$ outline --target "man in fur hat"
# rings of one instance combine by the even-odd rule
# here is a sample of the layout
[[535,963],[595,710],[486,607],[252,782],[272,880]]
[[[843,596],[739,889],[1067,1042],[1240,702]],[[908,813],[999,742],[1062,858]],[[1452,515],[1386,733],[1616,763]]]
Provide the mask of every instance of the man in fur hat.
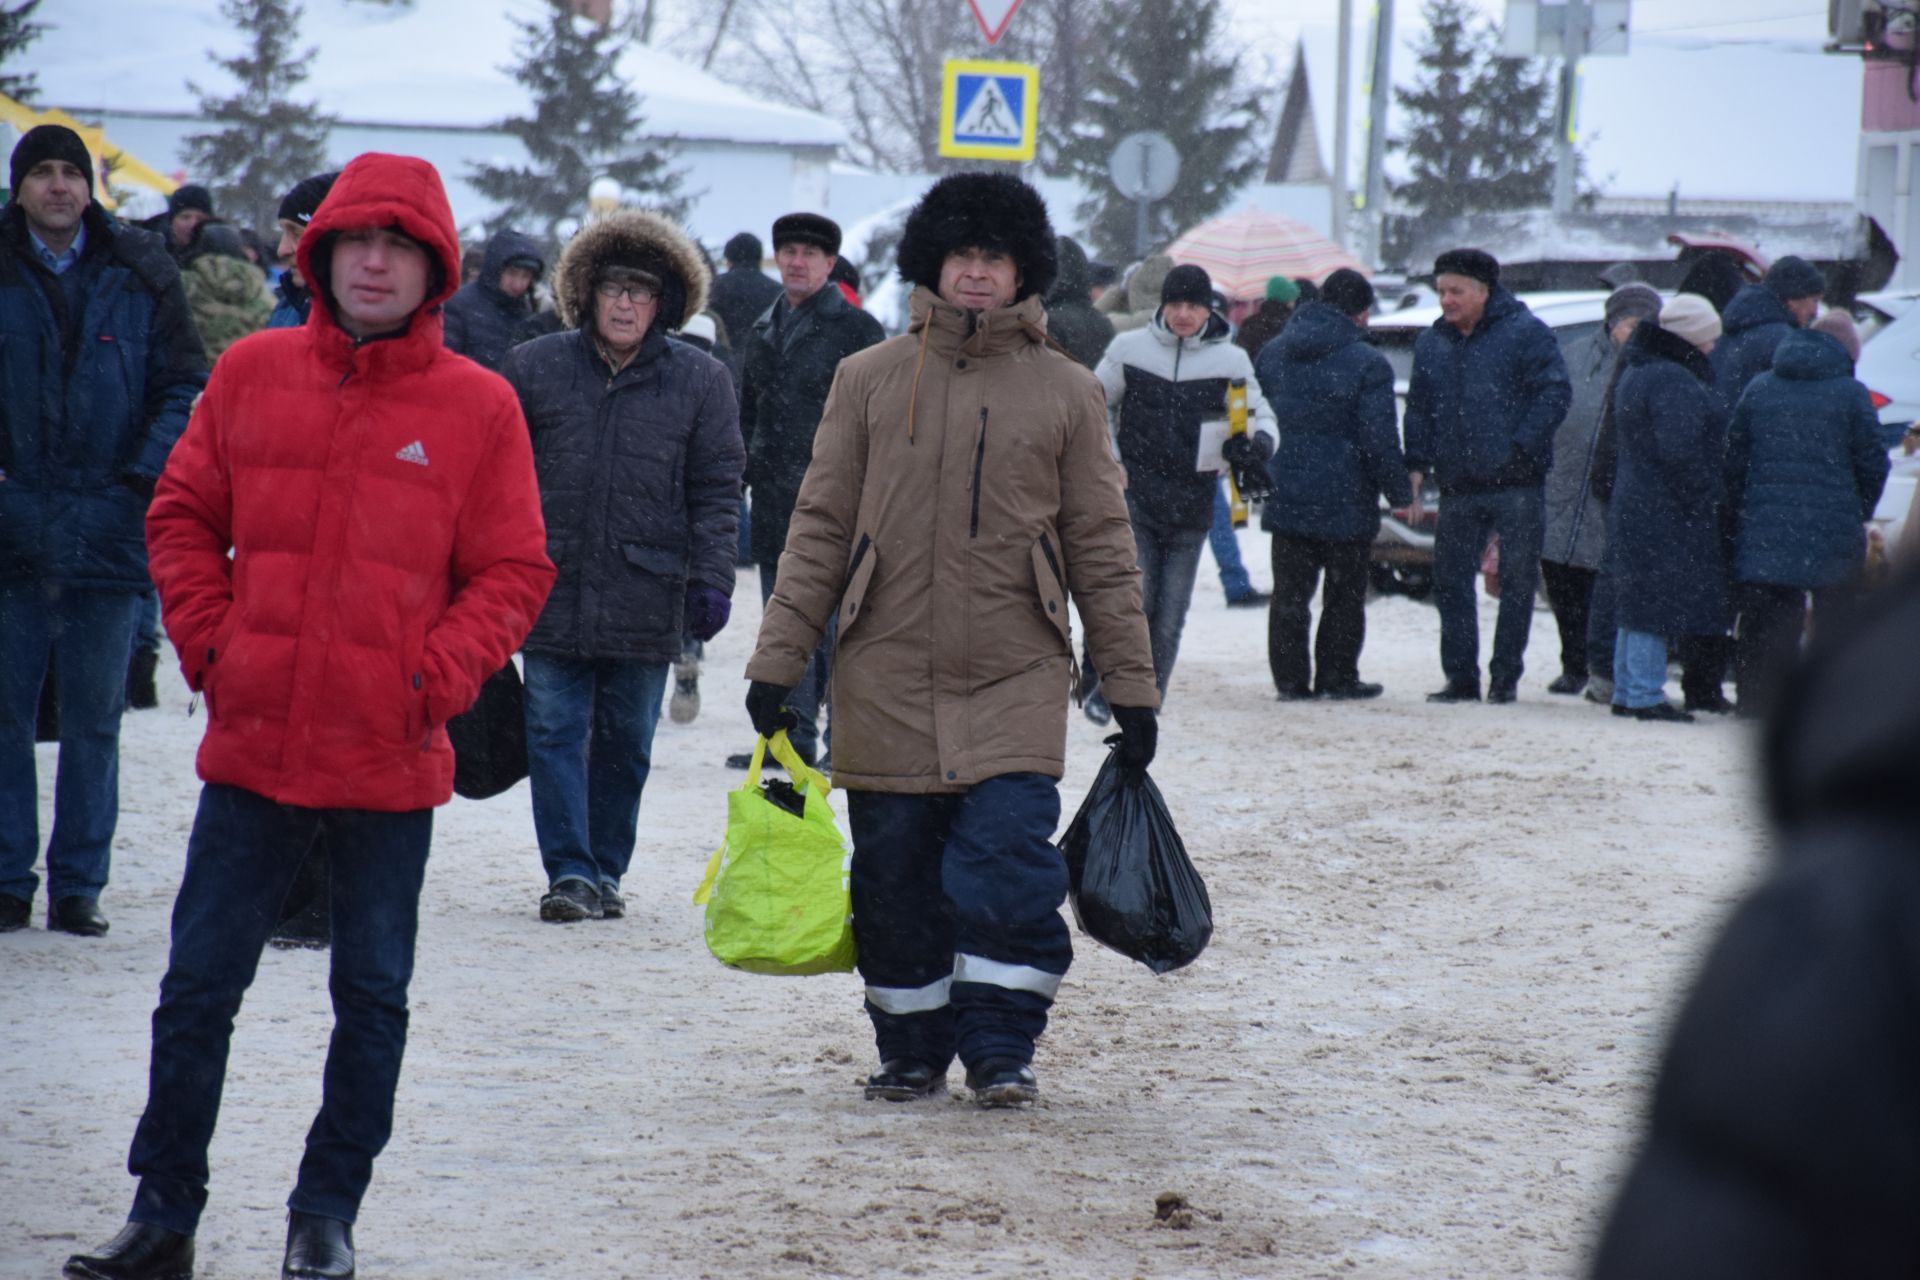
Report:
[[910,332],[843,360],[818,431],[748,673],[748,711],[763,736],[792,723],[785,705],[831,620],[840,628],[834,664],[834,781],[848,790],[854,928],[881,1065],[865,1085],[868,1098],[904,1100],[940,1093],[956,1052],[981,1106],[1014,1106],[1037,1098],[1032,1052],[1072,952],[1058,909],[1067,894],[1067,868],[1050,838],[1058,820],[1072,660],[1067,597],[1079,607],[1122,735],[1122,763],[1142,769],[1154,756],[1157,697],[1121,473],[1110,448],[1103,392],[1091,373],[1047,344],[1043,298],[1056,272],[1055,239],[1039,194],[1008,174],[963,173],[936,182],[909,216],[898,252],[901,274],[912,286]]
[[705,307],[710,276],[699,250],[679,228],[651,213],[624,212],[593,222],[569,242],[557,268],[556,301],[568,328],[509,350],[499,370],[517,392],[531,432],[542,504],[559,579],[524,646],[526,720],[533,816],[548,887],[538,909],[543,920],[563,923],[625,915],[620,886],[635,847],[637,817],[669,670],[681,653],[683,627],[703,643],[728,621],[737,545],[737,504],[744,456],[732,379],[715,358],[668,336]]

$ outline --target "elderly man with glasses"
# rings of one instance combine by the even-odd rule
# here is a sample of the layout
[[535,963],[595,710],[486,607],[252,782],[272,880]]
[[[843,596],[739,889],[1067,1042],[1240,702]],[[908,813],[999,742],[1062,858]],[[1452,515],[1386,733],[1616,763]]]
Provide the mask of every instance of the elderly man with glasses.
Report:
[[569,242],[557,269],[556,302],[570,329],[514,347],[499,368],[519,396],[531,433],[551,557],[560,577],[524,646],[528,751],[535,829],[549,887],[540,902],[540,918],[560,923],[624,916],[620,884],[633,853],[639,807],[669,669],[681,651],[683,629],[705,642],[727,623],[737,550],[737,508],[744,456],[733,384],[722,363],[668,335],[705,306],[710,276],[697,247],[677,228],[656,215],[630,211],[597,221]]

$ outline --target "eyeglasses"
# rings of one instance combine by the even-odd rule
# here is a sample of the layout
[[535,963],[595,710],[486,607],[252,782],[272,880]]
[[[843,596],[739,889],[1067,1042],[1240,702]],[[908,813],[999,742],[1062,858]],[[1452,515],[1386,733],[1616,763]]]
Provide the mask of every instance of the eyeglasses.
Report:
[[641,284],[624,285],[614,281],[605,281],[596,286],[596,293],[601,297],[613,302],[624,296],[634,305],[643,306],[653,302],[658,296],[657,290],[652,286]]

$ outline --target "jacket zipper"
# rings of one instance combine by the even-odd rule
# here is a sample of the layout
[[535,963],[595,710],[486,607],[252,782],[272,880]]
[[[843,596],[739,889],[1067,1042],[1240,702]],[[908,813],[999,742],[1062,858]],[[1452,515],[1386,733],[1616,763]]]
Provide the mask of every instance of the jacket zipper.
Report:
[[983,406],[980,411],[980,429],[975,456],[971,502],[971,512],[969,538],[976,538],[978,534],[980,513],[981,489],[987,426],[989,413],[987,407]]

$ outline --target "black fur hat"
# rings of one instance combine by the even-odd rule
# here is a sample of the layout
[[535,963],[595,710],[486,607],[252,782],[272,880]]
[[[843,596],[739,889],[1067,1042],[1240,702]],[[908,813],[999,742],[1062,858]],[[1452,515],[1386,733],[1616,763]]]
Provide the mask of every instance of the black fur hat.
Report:
[[788,243],[810,244],[818,247],[829,256],[838,256],[842,240],[842,231],[837,223],[823,215],[809,212],[795,212],[776,218],[772,225],[772,242],[776,250]]
[[943,262],[952,251],[969,248],[994,249],[1011,255],[1022,276],[1015,301],[1034,295],[1046,296],[1058,271],[1056,240],[1044,201],[1034,187],[1006,173],[964,172],[941,178],[922,197],[907,218],[897,253],[900,276],[909,283],[937,291]]
[[1435,261],[1434,275],[1457,274],[1479,281],[1490,289],[1499,283],[1499,262],[1490,254],[1476,248],[1458,248],[1441,253]]

